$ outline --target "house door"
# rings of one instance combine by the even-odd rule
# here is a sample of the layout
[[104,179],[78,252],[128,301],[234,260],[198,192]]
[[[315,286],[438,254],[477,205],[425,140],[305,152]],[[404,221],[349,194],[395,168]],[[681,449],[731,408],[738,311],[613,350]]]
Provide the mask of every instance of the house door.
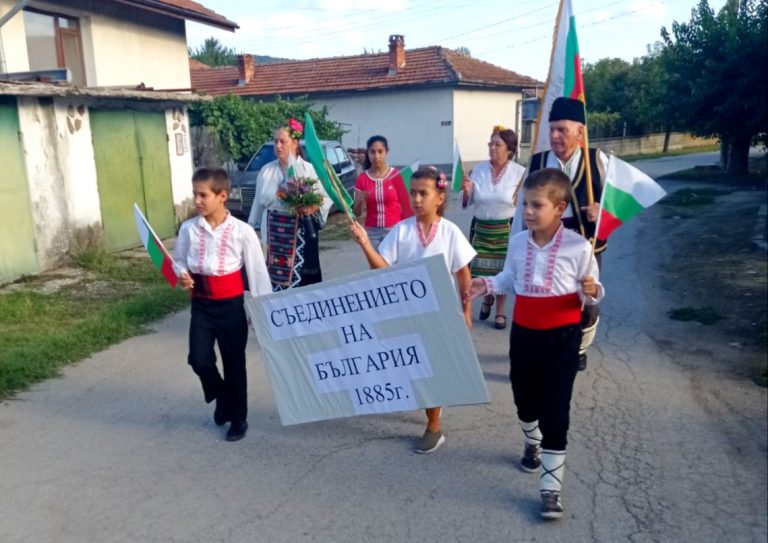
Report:
[[33,225],[26,172],[19,135],[20,131],[17,104],[14,98],[0,96],[0,164],[2,164],[2,175],[0,175],[0,208],[4,216],[3,225],[0,229],[0,282],[10,281],[24,274],[36,273],[39,271],[36,254]]
[[137,203],[160,238],[173,236],[175,232],[175,215],[173,203],[165,118],[163,113],[126,110],[105,110],[91,109],[90,117],[105,245],[108,250],[115,251],[137,246],[140,242],[134,221],[133,204]]

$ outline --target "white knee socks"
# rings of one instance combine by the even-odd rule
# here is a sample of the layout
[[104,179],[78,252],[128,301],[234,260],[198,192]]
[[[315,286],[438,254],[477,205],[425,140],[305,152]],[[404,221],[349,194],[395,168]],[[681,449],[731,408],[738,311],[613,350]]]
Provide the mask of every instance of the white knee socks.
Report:
[[566,455],[566,451],[558,451],[542,449],[541,454],[541,461],[542,463],[540,477],[540,490],[561,491],[564,469]]
[[524,434],[524,440],[526,444],[533,445],[540,445],[542,438],[542,434],[540,430],[538,421],[528,422],[519,421]]

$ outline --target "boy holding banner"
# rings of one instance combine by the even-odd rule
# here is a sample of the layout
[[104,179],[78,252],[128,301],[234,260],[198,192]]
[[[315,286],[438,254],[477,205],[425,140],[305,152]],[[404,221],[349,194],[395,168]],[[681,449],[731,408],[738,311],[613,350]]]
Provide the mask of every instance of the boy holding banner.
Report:
[[[216,400],[214,420],[218,427],[231,422],[226,437],[227,441],[236,441],[243,438],[247,429],[247,389],[245,357],[248,329],[244,305],[244,286],[242,268],[246,271],[251,297],[273,292],[258,237],[249,225],[234,218],[224,206],[230,190],[230,181],[224,169],[202,168],[195,172],[192,179],[195,207],[199,216],[182,222],[174,252],[174,269],[183,288],[191,291],[191,314],[188,363],[200,379],[206,403]],[[218,373],[214,346],[217,341],[221,353],[224,378]]]
[[522,470],[533,474],[540,469],[541,516],[546,519],[560,519],[564,511],[561,499],[561,486],[564,470],[570,402],[578,364],[581,339],[581,306],[598,304],[605,294],[599,280],[599,271],[590,243],[582,236],[564,227],[562,217],[569,203],[571,191],[570,178],[558,169],[546,168],[528,176],[523,184],[522,217],[528,230],[518,233],[511,238],[503,271],[495,276],[473,279],[466,292],[468,298],[503,292],[514,292],[516,296],[510,340],[510,378],[519,420],[524,434],[525,450],[521,462]]

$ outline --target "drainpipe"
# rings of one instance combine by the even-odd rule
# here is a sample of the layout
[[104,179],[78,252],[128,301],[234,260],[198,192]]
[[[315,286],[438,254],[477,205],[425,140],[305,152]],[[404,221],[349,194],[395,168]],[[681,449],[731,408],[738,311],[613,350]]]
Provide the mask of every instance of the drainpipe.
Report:
[[[4,15],[0,16],[0,31],[4,25],[28,4],[32,0],[20,0]],[[5,73],[7,70],[2,37],[2,33],[0,32],[0,73]]]

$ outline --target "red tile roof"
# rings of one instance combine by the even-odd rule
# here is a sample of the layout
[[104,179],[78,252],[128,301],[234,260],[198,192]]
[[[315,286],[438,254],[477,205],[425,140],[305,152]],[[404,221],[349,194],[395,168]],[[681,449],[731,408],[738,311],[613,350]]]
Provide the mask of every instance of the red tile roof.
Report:
[[189,66],[190,70],[211,69],[212,67],[195,59],[191,58],[189,58]]
[[168,15],[178,18],[199,22],[227,30],[233,31],[239,27],[236,23],[192,0],[113,0],[139,8],[162,13]]
[[238,67],[223,67],[191,71],[191,81],[195,91],[216,95],[233,94],[247,96],[318,94],[379,89],[389,89],[417,86],[464,86],[515,89],[535,87],[543,85],[540,81],[442,47],[433,47],[405,50],[406,65],[393,75],[389,75],[389,53],[303,60],[262,65],[256,64],[253,80],[243,86],[238,85]]

